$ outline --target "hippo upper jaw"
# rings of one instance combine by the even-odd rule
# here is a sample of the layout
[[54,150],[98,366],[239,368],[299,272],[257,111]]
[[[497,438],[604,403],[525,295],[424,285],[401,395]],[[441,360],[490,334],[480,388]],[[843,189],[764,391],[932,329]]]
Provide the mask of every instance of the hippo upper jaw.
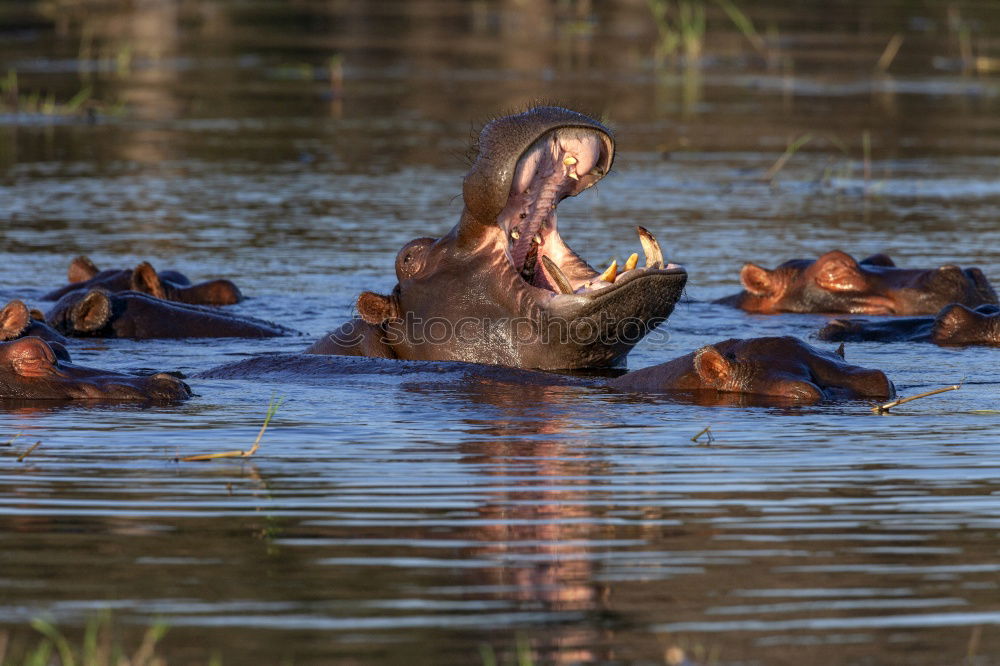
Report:
[[[556,208],[563,199],[574,196],[596,184],[610,169],[614,153],[613,139],[602,125],[580,125],[574,116],[561,125],[547,126],[517,157],[514,168],[504,171],[507,196],[492,225],[476,225],[467,218],[475,214],[468,204],[482,201],[470,197],[466,186],[466,215],[459,227],[459,237],[469,238],[469,227],[478,228],[479,249],[489,255],[484,263],[492,265],[507,263],[497,273],[504,292],[514,295],[509,309],[516,315],[529,317],[539,313],[546,319],[560,318],[571,327],[576,320],[587,319],[589,326],[599,314],[604,328],[626,321],[637,324],[643,335],[669,316],[687,280],[686,271],[679,265],[666,262],[658,242],[646,229],[638,227],[639,239],[646,259],[640,267],[638,253],[633,253],[620,267],[615,260],[603,273],[593,268],[565,243],[559,232]],[[501,252],[506,262],[497,260]]]

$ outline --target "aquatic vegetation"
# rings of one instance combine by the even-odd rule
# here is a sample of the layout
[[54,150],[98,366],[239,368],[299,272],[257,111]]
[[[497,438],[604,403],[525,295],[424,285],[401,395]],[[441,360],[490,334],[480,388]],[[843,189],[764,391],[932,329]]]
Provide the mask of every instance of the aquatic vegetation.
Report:
[[156,653],[157,646],[167,631],[167,625],[157,622],[146,630],[140,643],[130,655],[118,637],[110,613],[105,612],[91,618],[87,623],[80,643],[74,643],[50,621],[40,618],[31,619],[30,626],[43,637],[32,647],[16,644],[7,632],[0,632],[0,666],[48,666],[53,663],[62,666],[165,666],[167,661]]
[[251,448],[245,451],[236,450],[207,454],[189,456],[179,459],[185,462],[204,461],[222,458],[247,457],[254,455],[259,448],[261,440],[272,418],[285,399],[278,397],[271,397],[265,419]]
[[54,93],[50,91],[46,92],[36,89],[24,91],[19,87],[17,71],[11,68],[0,82],[0,113],[28,114],[54,117],[59,116],[93,116],[99,114],[107,116],[121,116],[124,112],[124,102],[112,104],[105,103],[93,98],[93,88],[89,85],[85,85],[69,99],[64,102],[58,101]]
[[656,61],[660,63],[669,58],[675,58],[681,52],[687,62],[696,62],[701,56],[706,28],[705,9],[703,3],[699,0],[647,0],[648,6],[652,14],[658,33],[655,55]]

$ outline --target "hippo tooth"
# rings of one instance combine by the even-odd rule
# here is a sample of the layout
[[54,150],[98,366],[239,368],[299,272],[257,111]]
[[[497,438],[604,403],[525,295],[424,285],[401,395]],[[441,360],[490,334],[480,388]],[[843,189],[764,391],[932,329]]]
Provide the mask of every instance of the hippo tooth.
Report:
[[520,232],[515,229],[510,232],[510,237],[517,241],[520,237]]
[[608,268],[600,275],[598,279],[610,283],[614,283],[617,276],[617,260],[612,260]]
[[541,236],[540,235],[536,233],[533,237],[533,242],[540,245],[542,242]]
[[664,264],[663,255],[660,247],[658,243],[651,233],[643,227],[638,226],[637,230],[639,234],[641,244],[646,258],[645,265],[646,268],[661,268]]
[[573,180],[578,181],[579,177],[573,167],[578,163],[577,159],[571,155],[566,155],[563,160],[563,164],[568,167],[566,175]]
[[624,267],[624,271],[632,270],[636,267],[638,260],[638,253],[632,253],[629,257],[625,263]]
[[546,271],[555,283],[560,293],[565,294],[570,294],[574,293],[569,280],[555,262],[543,255],[541,260]]

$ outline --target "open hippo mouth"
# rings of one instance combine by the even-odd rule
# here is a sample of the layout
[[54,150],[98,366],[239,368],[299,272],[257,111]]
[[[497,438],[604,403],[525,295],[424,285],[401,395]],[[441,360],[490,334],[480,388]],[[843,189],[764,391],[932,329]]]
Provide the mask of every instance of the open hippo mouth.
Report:
[[556,210],[559,202],[592,186],[610,170],[614,148],[607,134],[585,127],[562,127],[543,134],[523,153],[517,163],[506,205],[496,219],[506,241],[505,252],[510,265],[527,285],[541,291],[535,295],[552,306],[561,301],[584,303],[599,296],[603,298],[632,284],[635,289],[644,278],[660,277],[655,281],[669,283],[677,293],[665,297],[671,309],[686,279],[686,272],[680,265],[664,262],[662,250],[653,235],[642,227],[638,227],[639,238],[645,256],[644,265],[639,267],[639,254],[633,252],[621,266],[614,259],[603,273],[594,269],[565,243],[558,232]]

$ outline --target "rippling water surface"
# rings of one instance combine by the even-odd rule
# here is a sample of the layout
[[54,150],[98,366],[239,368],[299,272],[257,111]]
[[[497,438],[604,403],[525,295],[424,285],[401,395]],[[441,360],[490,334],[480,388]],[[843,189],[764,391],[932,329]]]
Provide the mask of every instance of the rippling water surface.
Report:
[[[295,663],[484,663],[529,658],[535,663],[678,663],[680,651],[699,664],[1000,663],[1000,350],[863,343],[847,345],[848,361],[884,369],[904,395],[965,380],[962,388],[876,417],[865,404],[709,407],[573,387],[520,387],[431,375],[356,375],[311,382],[189,380],[197,397],[174,406],[0,405],[0,623],[16,646],[35,640],[28,620],[49,615],[71,636],[99,609],[110,608],[131,637],[159,618],[172,627],[161,649],[172,663]],[[281,322],[304,335],[260,341],[76,341],[70,349],[79,363],[125,370],[198,370],[266,351],[298,351],[349,316],[358,292],[392,288],[394,253],[410,238],[444,233],[458,219],[469,140],[490,115],[546,98],[604,116],[618,133],[615,170],[598,188],[560,206],[560,229],[568,242],[596,265],[639,249],[634,225],[649,227],[690,275],[687,300],[628,359],[632,369],[657,363],[726,337],[815,333],[826,316],[750,316],[706,302],[735,290],[743,261],[770,265],[839,248],[859,256],[886,251],[905,266],[976,265],[1000,284],[1000,78],[961,71],[960,25],[970,24],[977,54],[996,57],[1000,17],[993,6],[868,4],[806,4],[795,15],[764,5],[749,13],[778,49],[771,67],[712,8],[702,65],[653,64],[654,31],[644,3],[487,3],[139,3],[130,8],[32,2],[0,9],[0,65],[17,70],[22,91],[53,90],[63,101],[88,84],[102,105],[93,120],[7,109],[0,116],[0,300],[22,298],[31,305],[62,280],[70,257],[85,252],[103,267],[130,266],[142,259],[201,278],[230,277],[249,297],[234,310]],[[179,463],[178,456],[249,447],[273,396],[285,398],[256,455],[243,462]],[[899,31],[904,45],[887,74],[872,74],[887,41]],[[761,179],[792,140],[812,138],[769,183]],[[708,425],[715,441],[691,438]]]

